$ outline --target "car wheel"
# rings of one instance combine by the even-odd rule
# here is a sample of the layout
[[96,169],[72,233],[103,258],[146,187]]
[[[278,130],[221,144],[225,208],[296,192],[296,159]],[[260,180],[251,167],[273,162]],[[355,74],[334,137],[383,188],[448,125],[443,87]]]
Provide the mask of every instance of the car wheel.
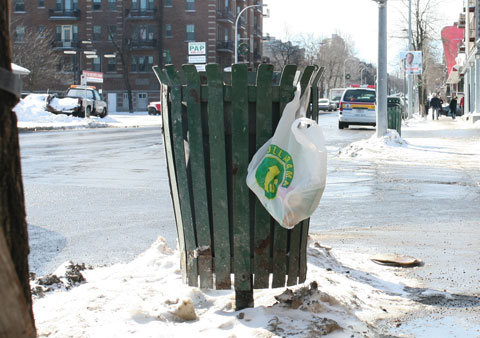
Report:
[[100,115],[100,118],[103,118],[107,116],[108,114],[107,110],[105,107]]
[[152,107],[149,107],[148,110],[148,114],[151,115],[155,115],[156,113],[156,109]]
[[81,118],[85,118],[85,115],[88,117],[90,117],[91,113],[91,107],[87,106],[86,109],[86,114],[85,114],[85,110],[81,111],[80,110],[77,116]]

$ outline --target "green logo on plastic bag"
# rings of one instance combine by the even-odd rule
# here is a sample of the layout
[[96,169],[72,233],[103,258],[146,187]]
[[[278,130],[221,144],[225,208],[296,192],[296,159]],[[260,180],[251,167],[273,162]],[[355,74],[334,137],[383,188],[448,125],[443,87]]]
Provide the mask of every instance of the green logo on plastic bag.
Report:
[[283,150],[274,144],[270,145],[267,153],[261,164],[259,166],[256,171],[255,176],[257,184],[265,191],[265,197],[270,200],[276,197],[279,185],[286,188],[290,185],[294,175],[294,166],[293,161],[289,153]]

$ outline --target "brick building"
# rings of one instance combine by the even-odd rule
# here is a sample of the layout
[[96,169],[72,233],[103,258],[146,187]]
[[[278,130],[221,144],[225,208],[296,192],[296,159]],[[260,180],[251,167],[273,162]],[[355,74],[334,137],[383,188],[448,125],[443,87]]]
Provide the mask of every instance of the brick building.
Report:
[[[178,66],[188,62],[188,42],[205,42],[206,46],[205,62],[210,63],[217,62],[223,67],[229,67],[234,60],[234,44],[235,20],[238,13],[247,6],[263,4],[261,0],[63,0],[11,0],[11,30],[13,43],[25,43],[24,38],[26,31],[40,32],[48,30],[54,32],[52,47],[61,57],[57,70],[72,75],[72,81],[79,82],[81,70],[86,70],[103,72],[104,82],[101,87],[108,100],[110,111],[128,111],[127,76],[132,91],[134,111],[144,111],[148,102],[159,98],[159,84],[151,69],[153,65],[162,65],[172,63]],[[238,26],[239,43],[242,47],[238,62],[248,62],[252,68],[261,63],[263,14],[261,7],[253,7],[246,10],[241,16]],[[48,89],[61,91],[66,88],[55,88],[53,83]],[[47,89],[38,87],[38,91]]]

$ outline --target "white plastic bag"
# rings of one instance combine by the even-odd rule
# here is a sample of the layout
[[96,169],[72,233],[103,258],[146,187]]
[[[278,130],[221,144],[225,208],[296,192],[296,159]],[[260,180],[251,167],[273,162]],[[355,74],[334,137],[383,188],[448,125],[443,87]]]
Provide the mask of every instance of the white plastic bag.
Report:
[[300,100],[300,87],[297,87],[294,99],[286,106],[273,137],[257,151],[248,167],[247,184],[275,220],[285,228],[290,229],[303,220],[311,216],[317,207],[319,203],[325,187],[327,154],[322,130],[315,121],[305,118],[305,111],[309,102],[308,89]]

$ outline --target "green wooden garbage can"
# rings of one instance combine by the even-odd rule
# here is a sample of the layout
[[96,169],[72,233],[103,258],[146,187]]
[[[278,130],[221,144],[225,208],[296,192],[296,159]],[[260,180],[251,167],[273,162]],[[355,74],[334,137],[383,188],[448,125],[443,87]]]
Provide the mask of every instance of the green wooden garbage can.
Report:
[[393,129],[397,131],[400,136],[401,134],[401,124],[402,120],[401,115],[401,107],[399,106],[395,106],[391,107],[388,107],[387,112],[388,125],[388,129]]
[[[231,289],[233,276],[237,310],[247,307],[253,307],[253,289],[295,285],[305,281],[307,268],[306,255],[309,219],[305,220],[290,230],[284,229],[274,221],[246,185],[247,167],[255,152],[272,136],[284,107],[293,97],[295,89],[294,80],[299,79],[302,90],[315,90],[324,69],[309,65],[300,76],[295,65],[285,66],[278,84],[271,64],[260,64],[257,73],[249,72],[246,64],[234,64],[230,72],[225,72],[216,64],[207,64],[205,72],[197,72],[195,65],[184,65],[179,71],[171,64],[162,69],[156,66],[152,68],[160,81],[165,149],[181,259],[182,278],[186,284],[203,288]],[[316,118],[315,105],[311,105],[310,116]]]

